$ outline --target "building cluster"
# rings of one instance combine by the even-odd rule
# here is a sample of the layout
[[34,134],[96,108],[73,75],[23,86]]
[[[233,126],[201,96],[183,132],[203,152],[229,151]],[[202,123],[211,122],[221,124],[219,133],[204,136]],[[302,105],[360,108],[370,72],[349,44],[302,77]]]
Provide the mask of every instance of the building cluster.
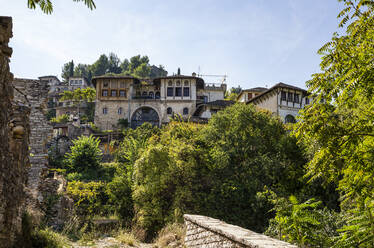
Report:
[[[40,77],[41,80],[47,80],[50,86],[48,107],[55,110],[57,116],[65,114],[69,116],[70,120],[81,122],[77,108],[72,101],[60,101],[61,93],[65,91],[72,91],[78,88],[95,87],[96,95],[94,115],[94,123],[100,130],[110,130],[115,129],[124,124],[132,128],[136,128],[146,122],[159,126],[168,123],[171,119],[176,118],[198,122],[205,122],[215,113],[235,103],[224,99],[227,88],[226,84],[208,84],[194,73],[190,76],[178,74],[177,75],[167,76],[150,79],[142,79],[130,76],[108,75],[93,77],[91,84],[81,77],[75,77],[69,78],[68,82],[64,83],[54,76],[48,76]],[[299,111],[312,100],[306,90],[291,85],[279,83],[270,88],[260,87],[242,90],[238,96],[236,102],[246,104],[252,104],[260,108],[268,110],[279,117],[286,123],[295,123]]]

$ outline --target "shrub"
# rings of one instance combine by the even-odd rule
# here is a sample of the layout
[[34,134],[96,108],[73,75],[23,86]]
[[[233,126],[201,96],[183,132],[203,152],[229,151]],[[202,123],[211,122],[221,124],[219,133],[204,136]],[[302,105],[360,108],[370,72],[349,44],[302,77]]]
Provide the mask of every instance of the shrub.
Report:
[[99,168],[102,156],[102,152],[99,147],[99,143],[100,143],[99,139],[92,136],[86,137],[88,136],[80,136],[79,138],[73,141],[73,145],[71,148],[71,153],[65,154],[65,164],[72,172],[76,172],[80,173],[89,171],[94,172]]
[[65,114],[61,115],[60,116],[51,118],[50,121],[54,123],[67,123],[69,120],[69,116]]

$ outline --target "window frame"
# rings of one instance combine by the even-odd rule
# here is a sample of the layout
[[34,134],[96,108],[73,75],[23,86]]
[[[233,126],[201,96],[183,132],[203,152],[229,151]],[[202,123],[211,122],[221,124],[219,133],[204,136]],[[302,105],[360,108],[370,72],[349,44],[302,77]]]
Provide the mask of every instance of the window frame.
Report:
[[173,97],[174,95],[174,87],[167,87],[167,97]]
[[190,97],[190,87],[183,87],[183,97]]
[[182,87],[175,87],[175,96],[178,97],[182,97],[183,92],[182,91]]

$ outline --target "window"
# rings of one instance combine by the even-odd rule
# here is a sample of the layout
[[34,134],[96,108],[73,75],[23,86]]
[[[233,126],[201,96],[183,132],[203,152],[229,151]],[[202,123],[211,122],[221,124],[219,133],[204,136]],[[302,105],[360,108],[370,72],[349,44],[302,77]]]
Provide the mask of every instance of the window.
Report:
[[288,93],[288,97],[287,101],[288,101],[292,102],[293,100],[293,93],[289,92]]
[[120,97],[126,97],[126,91],[124,90],[120,90],[119,93]]
[[111,95],[112,97],[116,97],[117,95],[117,90],[111,90]]
[[153,99],[154,97],[154,93],[153,92],[149,92],[149,97]]
[[118,107],[118,114],[121,115],[122,115],[123,110],[121,106],[119,109]]
[[108,110],[105,106],[102,110],[102,111],[104,115],[108,114]]
[[172,114],[172,109],[173,108],[169,107],[167,109],[167,114],[170,115]]
[[176,83],[176,86],[180,86],[181,84],[182,83],[178,80]]
[[156,92],[155,95],[155,99],[160,99],[160,92]]
[[79,84],[82,85],[83,81],[82,83],[82,80],[79,80]]
[[118,87],[118,83],[115,81],[113,82],[111,82],[111,88],[116,89]]
[[175,90],[175,96],[182,96],[182,87],[176,87]]
[[173,92],[173,87],[167,87],[167,96],[169,97],[174,95]]
[[109,84],[108,82],[104,82],[103,84],[103,88],[108,88]]
[[286,92],[285,91],[281,91],[281,101],[286,101],[287,100],[286,97]]
[[251,99],[252,97],[252,93],[248,93],[248,99]]
[[172,86],[173,85],[171,80],[170,82],[169,80],[168,85],[168,86]]
[[187,107],[183,109],[183,115],[188,115],[189,110],[188,109]]
[[102,90],[102,96],[107,97],[108,95],[108,90]]
[[189,86],[189,82],[187,80],[184,82],[184,86]]
[[305,99],[305,104],[308,105],[309,103],[309,98],[307,96]]
[[125,88],[125,82],[120,82],[120,88]]
[[146,91],[143,91],[142,96],[147,96],[148,95]]
[[183,96],[188,97],[190,96],[189,87],[184,87],[183,90]]
[[299,103],[299,94],[294,94],[294,101],[295,103]]

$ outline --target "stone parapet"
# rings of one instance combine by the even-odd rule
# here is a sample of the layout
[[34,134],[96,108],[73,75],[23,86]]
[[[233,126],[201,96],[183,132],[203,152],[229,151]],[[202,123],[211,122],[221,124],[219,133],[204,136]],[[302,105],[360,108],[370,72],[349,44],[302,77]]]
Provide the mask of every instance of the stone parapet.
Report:
[[195,215],[184,215],[184,218],[186,227],[185,246],[190,247],[212,248],[215,247],[234,247],[269,248],[297,248],[297,246],[275,239],[269,237],[234,225],[228,224],[222,221],[205,216]]

